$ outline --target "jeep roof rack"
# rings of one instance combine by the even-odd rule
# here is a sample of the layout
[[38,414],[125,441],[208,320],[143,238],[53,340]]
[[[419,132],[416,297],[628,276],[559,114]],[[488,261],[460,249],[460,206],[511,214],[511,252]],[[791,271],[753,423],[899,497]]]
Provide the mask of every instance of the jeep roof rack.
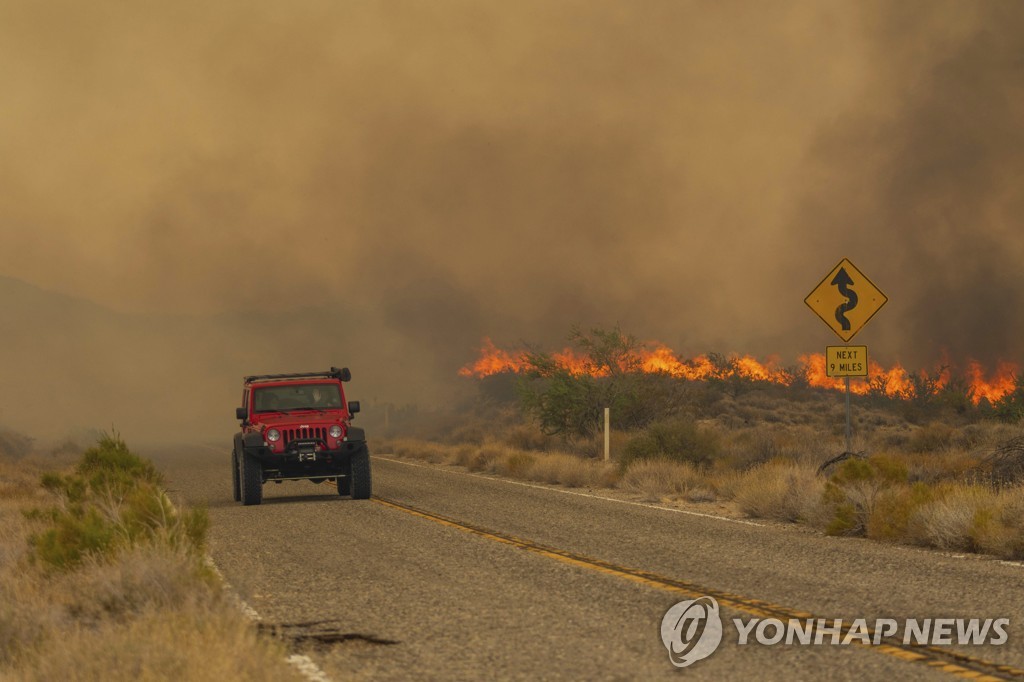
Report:
[[329,370],[317,372],[257,375],[245,376],[244,383],[251,383],[255,381],[265,381],[283,379],[317,378],[321,377],[338,379],[342,381],[351,381],[351,373],[348,367],[343,368],[331,367]]

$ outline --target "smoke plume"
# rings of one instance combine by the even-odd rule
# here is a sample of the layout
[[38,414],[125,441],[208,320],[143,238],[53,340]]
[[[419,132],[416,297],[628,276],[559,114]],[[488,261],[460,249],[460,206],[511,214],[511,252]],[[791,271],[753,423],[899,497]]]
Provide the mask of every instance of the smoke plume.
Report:
[[111,413],[152,433],[187,422],[197,434],[228,429],[240,378],[245,373],[351,365],[355,398],[395,402],[444,400],[461,386],[454,370],[473,358],[482,335],[503,343],[560,344],[572,323],[622,328],[685,352],[736,351],[789,358],[836,341],[801,301],[840,257],[849,257],[891,298],[858,338],[881,360],[923,364],[972,357],[987,362],[1021,357],[1021,238],[1024,96],[1024,10],[1018,2],[609,2],[294,2],[179,2],[171,4],[11,0],[0,7],[0,273],[9,283],[2,379],[19,394],[0,406],[0,421],[45,426],[40,410],[55,390],[69,419],[99,420]]

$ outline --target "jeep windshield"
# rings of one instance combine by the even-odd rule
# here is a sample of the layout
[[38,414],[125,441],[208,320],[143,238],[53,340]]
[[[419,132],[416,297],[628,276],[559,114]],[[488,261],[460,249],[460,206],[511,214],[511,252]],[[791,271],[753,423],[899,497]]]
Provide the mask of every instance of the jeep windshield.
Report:
[[331,409],[340,409],[342,405],[340,392],[338,384],[304,384],[296,385],[259,387],[254,389],[253,408],[255,413],[281,412],[288,412],[308,409],[321,411]]

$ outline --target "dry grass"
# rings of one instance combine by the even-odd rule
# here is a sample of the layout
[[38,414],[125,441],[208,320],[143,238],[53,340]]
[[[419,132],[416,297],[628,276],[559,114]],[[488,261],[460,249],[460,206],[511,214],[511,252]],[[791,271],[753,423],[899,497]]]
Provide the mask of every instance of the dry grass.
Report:
[[960,551],[979,551],[1009,558],[1024,558],[1024,486],[995,491],[984,486],[959,484],[939,487],[935,499],[922,505],[914,511],[913,529],[917,532],[909,539],[919,543],[944,549]]
[[47,654],[35,660],[22,679],[33,680],[75,679],[80,680],[164,680],[174,679],[204,681],[302,679],[285,661],[284,649],[257,635],[256,630],[230,604],[189,604],[178,608],[147,611],[124,623],[106,622],[94,627],[77,627],[66,630],[58,645],[48,647]]
[[596,461],[583,459],[577,456],[561,453],[552,453],[537,458],[525,475],[530,480],[564,485],[570,487],[602,487],[614,478],[614,467]]
[[282,645],[261,636],[202,563],[201,557],[185,546],[156,542],[128,548],[111,556],[91,555],[71,570],[56,571],[42,564],[31,549],[30,538],[48,526],[46,517],[27,518],[25,512],[53,504],[53,496],[39,485],[44,466],[30,454],[16,460],[0,456],[0,679],[35,680],[71,679],[76,680],[275,680],[302,679],[286,661]]
[[[394,454],[518,479],[571,486],[617,488],[651,501],[731,502],[746,516],[807,524],[837,535],[857,535],[882,540],[1024,559],[1024,487],[1001,488],[985,467],[993,450],[1013,439],[1024,439],[1022,426],[986,421],[958,426],[936,422],[914,425],[879,410],[855,410],[854,451],[873,453],[869,459],[851,460],[819,476],[817,467],[845,449],[841,408],[825,405],[825,416],[799,405],[783,405],[783,413],[770,420],[763,419],[774,404],[758,396],[725,397],[718,416],[699,423],[720,445],[720,451],[709,466],[659,456],[639,458],[609,466],[590,456],[598,441],[579,443],[570,451],[551,450],[552,440],[523,428],[502,430],[508,441],[492,436],[480,443],[443,444],[404,439],[385,444]],[[634,435],[613,431],[613,454],[622,453]],[[823,430],[822,421],[833,425]]]
[[786,461],[772,460],[750,470],[740,478],[735,487],[735,501],[741,511],[749,516],[790,522],[809,521],[820,516],[821,499],[825,486],[824,480],[816,474],[816,469]]
[[729,430],[723,434],[723,439],[726,443],[723,455],[715,464],[720,468],[737,469],[744,470],[773,460],[784,459],[816,466],[840,449],[839,439],[822,438],[821,433],[811,427],[802,425],[790,426],[775,424],[759,424]]
[[540,452],[515,448],[502,443],[491,441],[477,447],[464,444],[449,446],[412,439],[396,439],[380,444],[381,448],[398,456],[436,463],[462,466],[474,472],[492,473],[523,480],[563,485],[569,487],[608,487],[618,479],[614,465],[564,452]]
[[656,501],[665,497],[683,496],[688,497],[717,499],[715,494],[708,483],[706,474],[703,470],[688,462],[676,462],[660,459],[634,461],[624,472],[618,485],[621,489],[643,495],[648,501]]

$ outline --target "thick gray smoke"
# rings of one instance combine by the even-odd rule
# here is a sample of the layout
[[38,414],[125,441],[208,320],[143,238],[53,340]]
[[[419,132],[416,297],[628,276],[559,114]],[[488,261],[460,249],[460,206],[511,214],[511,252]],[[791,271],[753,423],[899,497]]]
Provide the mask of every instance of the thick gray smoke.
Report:
[[[0,276],[0,298],[8,303],[0,379],[18,394],[0,405],[0,421],[35,430],[49,425],[39,406],[55,405],[70,419],[101,426],[106,418],[151,434],[183,428],[203,434],[227,429],[242,374],[351,364],[355,399],[396,402],[443,400],[464,387],[454,376],[486,334],[499,343],[560,344],[572,323],[621,327],[684,352],[779,353],[786,362],[835,340],[801,300],[836,261],[848,255],[892,300],[859,337],[879,360],[930,363],[942,356],[1014,359],[1020,357],[1021,234],[1023,8],[1017,2],[603,2],[241,2],[149,4],[11,0],[0,5]],[[73,298],[44,295],[18,281]]]
[[927,12],[912,11],[903,3],[886,7],[873,16],[869,34],[874,37],[870,54],[876,85],[871,95],[836,127],[822,135],[814,159],[824,178],[808,194],[808,206],[800,221],[815,249],[824,250],[831,240],[845,240],[893,301],[872,329],[892,354],[925,366],[947,357],[954,362],[975,358],[991,366],[999,360],[1022,361],[1024,320],[1017,312],[1024,304],[1024,239],[1021,232],[1024,203],[1024,57],[1024,6],[1017,2],[930,4]]

